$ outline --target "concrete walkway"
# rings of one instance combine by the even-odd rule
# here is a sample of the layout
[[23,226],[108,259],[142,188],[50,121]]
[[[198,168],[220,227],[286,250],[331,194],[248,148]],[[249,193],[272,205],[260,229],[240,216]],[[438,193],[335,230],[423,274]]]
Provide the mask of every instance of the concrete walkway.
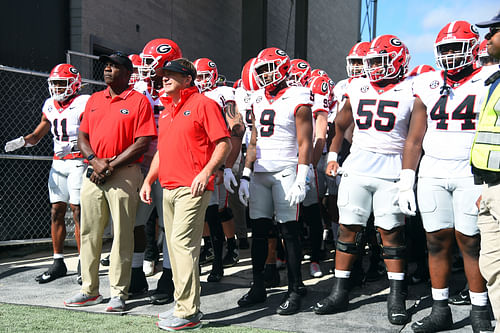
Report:
[[[274,313],[286,290],[286,271],[281,271],[282,287],[268,290],[268,300],[263,305],[242,309],[237,306],[237,301],[248,289],[251,279],[251,269],[250,250],[243,250],[238,264],[232,268],[225,270],[225,276],[220,283],[207,283],[206,279],[211,266],[203,266],[202,271],[202,310],[205,315],[203,319],[204,324],[225,325],[234,325],[296,332],[412,332],[409,324],[402,326],[391,325],[386,318],[386,299],[388,292],[388,283],[386,279],[371,283],[367,283],[361,288],[355,288],[352,292],[349,311],[332,315],[318,316],[312,312],[313,303],[328,295],[331,285],[331,275],[327,274],[319,279],[309,278],[308,263],[303,263],[303,276],[309,292],[303,301],[301,313],[291,316],[280,316]],[[63,301],[79,291],[79,286],[76,282],[77,257],[74,248],[67,248],[65,261],[68,268],[67,276],[43,285],[36,283],[33,277],[44,272],[53,260],[49,249],[33,251],[29,247],[18,249],[6,247],[0,248],[0,302],[64,308]],[[410,286],[407,306],[413,314],[412,321],[417,320],[430,313],[431,302],[429,297],[430,289],[429,285],[423,283],[415,286]],[[155,316],[171,308],[172,304],[161,306],[149,305],[147,295],[127,301],[128,314]],[[472,332],[468,317],[470,306],[452,306],[454,324],[452,332]],[[77,309],[75,310],[103,313],[109,297],[109,284],[106,267],[101,266],[100,276],[101,286],[100,291],[106,301],[102,304]],[[148,278],[150,290],[154,290],[161,273]],[[452,276],[458,288],[463,282],[463,272]],[[322,269],[325,274],[332,263],[331,259],[322,263]],[[105,244],[103,251],[109,251],[109,244]]]

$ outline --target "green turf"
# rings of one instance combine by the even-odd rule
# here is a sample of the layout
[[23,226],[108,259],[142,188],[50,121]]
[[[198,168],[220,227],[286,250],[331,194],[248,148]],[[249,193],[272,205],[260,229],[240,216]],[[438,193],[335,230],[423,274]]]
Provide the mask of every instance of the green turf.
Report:
[[[6,304],[0,302],[0,332],[31,332],[29,333],[54,332],[104,332],[108,333],[115,332],[157,332],[164,332],[156,327],[157,318],[145,316],[109,314],[99,314],[80,311],[32,306]],[[219,324],[211,324],[206,321],[202,321],[204,324],[200,332],[231,333],[241,332],[250,333],[264,332],[273,333],[277,333],[278,331],[242,327],[240,326],[223,326]]]

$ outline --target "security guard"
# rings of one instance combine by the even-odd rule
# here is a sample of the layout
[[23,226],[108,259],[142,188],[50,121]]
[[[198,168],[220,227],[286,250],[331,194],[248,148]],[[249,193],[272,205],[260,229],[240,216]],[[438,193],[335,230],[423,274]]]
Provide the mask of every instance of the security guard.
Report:
[[[476,184],[485,184],[480,201],[478,221],[481,237],[481,246],[479,264],[482,275],[487,281],[489,297],[497,324],[496,332],[500,332],[500,283],[500,151],[500,70],[492,75],[485,81],[485,85],[490,86],[483,104],[471,153],[471,162]],[[489,21],[478,23],[477,26],[483,28],[489,28],[489,33],[484,37],[488,40],[487,47],[489,55],[495,58],[500,58],[500,12]]]

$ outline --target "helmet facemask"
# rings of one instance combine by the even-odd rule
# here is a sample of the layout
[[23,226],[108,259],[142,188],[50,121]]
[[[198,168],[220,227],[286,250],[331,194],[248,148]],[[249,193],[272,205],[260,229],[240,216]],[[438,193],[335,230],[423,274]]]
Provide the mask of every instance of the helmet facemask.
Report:
[[346,68],[347,74],[349,78],[353,78],[360,77],[364,75],[363,58],[361,57],[350,56],[346,57]]
[[145,79],[154,77],[156,75],[155,70],[156,66],[157,68],[158,62],[160,57],[156,58],[150,55],[144,54],[141,53],[140,58],[141,56],[141,66],[138,66],[138,72],[140,80],[144,80]]
[[[405,73],[400,73],[399,66],[397,70],[394,65],[394,61],[400,57],[404,51],[402,47],[399,53],[394,52],[388,53],[379,54],[367,55],[363,58],[364,72],[372,82],[376,82],[381,80],[388,79],[396,78]],[[404,69],[404,64],[400,67]]]
[[76,94],[79,89],[77,86],[77,79],[73,78],[53,77],[55,78],[49,78],[48,81],[49,92],[52,98],[57,101],[60,102],[64,101],[70,97]]
[[214,80],[214,78],[211,72],[209,71],[200,71],[202,72],[197,72],[197,77],[195,81],[195,85],[197,86],[200,92],[206,91],[212,89]]
[[452,41],[446,40],[436,44],[434,49],[435,53],[436,63],[438,67],[444,70],[457,70],[473,63],[474,59],[473,50],[477,45],[477,41],[473,39],[469,40],[461,40],[453,39]]
[[285,79],[281,74],[279,70],[280,65],[276,65],[275,61],[269,61],[265,62],[262,62],[256,65],[255,68],[257,83],[261,89],[269,86],[276,87],[279,83]]

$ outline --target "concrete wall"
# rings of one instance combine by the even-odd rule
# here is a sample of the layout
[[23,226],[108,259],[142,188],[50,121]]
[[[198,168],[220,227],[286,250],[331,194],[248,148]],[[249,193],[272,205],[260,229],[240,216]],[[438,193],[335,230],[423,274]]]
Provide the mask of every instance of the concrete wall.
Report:
[[[88,53],[98,53],[104,50],[120,50],[130,53],[140,52],[145,44],[153,38],[163,37],[172,39],[181,47],[184,56],[192,60],[201,57],[207,57],[218,63],[219,71],[232,80],[238,79],[241,69],[242,1],[232,0],[119,0],[111,1],[89,0],[71,0],[71,43],[72,49]],[[308,12],[308,60],[314,68],[325,69],[336,82],[345,77],[345,56],[357,40],[359,31],[360,1],[328,0],[310,0]],[[267,45],[283,48],[293,59],[295,40],[295,5],[293,0],[268,0],[267,5]]]

